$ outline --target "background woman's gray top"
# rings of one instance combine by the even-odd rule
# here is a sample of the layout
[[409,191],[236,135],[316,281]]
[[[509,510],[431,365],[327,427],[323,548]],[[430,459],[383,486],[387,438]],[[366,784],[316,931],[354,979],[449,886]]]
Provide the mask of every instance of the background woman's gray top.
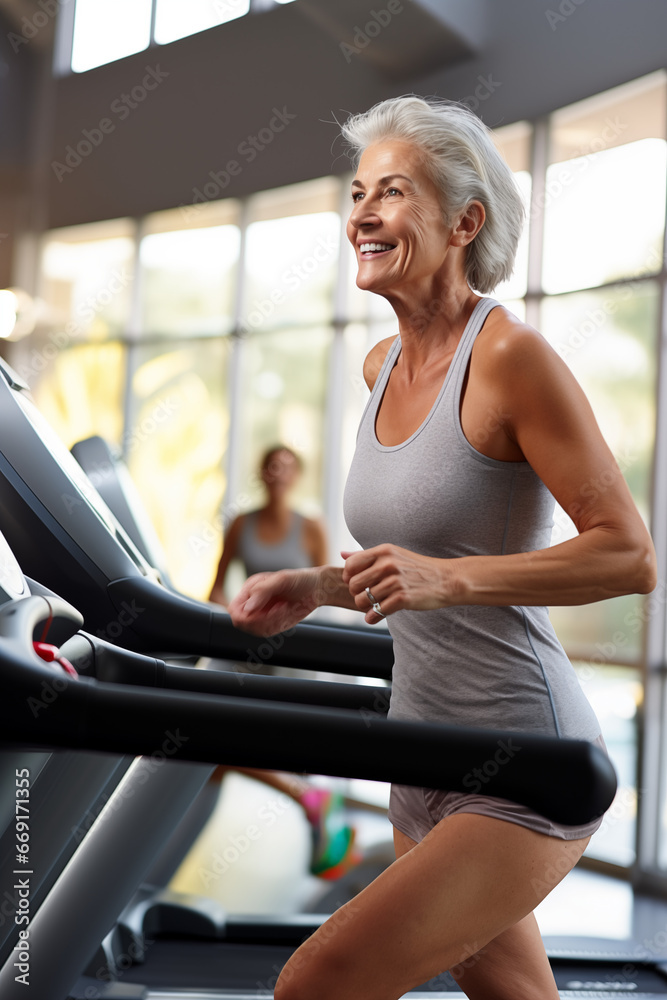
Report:
[[291,512],[291,519],[289,531],[281,541],[271,544],[263,542],[258,536],[258,512],[254,511],[245,515],[239,538],[238,555],[245,567],[248,576],[261,572],[277,571],[283,569],[307,568],[312,565],[312,560],[303,543],[303,526],[304,518],[296,512]]
[[[388,542],[425,555],[444,558],[523,552],[549,547],[555,499],[527,462],[504,462],[486,457],[468,443],[460,423],[461,390],[475,339],[497,301],[481,297],[469,319],[437,399],[425,421],[404,443],[384,447],[375,436],[376,414],[391,372],[401,352],[400,336],[392,344],[363,415],[345,493],[345,516],[350,530],[363,549]],[[399,611],[386,618],[396,649],[390,717],[439,721],[451,724],[526,731],[594,740],[601,728],[581,689],[575,673],[552,628],[546,607],[460,606],[427,611]],[[501,415],[489,412],[489,421],[497,421]]]

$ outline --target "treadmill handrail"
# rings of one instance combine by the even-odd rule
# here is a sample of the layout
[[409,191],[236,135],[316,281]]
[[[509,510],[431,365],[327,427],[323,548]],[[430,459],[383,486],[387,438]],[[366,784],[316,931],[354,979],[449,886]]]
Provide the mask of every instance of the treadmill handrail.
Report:
[[[140,647],[140,654],[162,660],[155,648],[160,647],[165,657],[177,654],[214,656],[248,664],[251,673],[266,664],[356,676],[366,676],[391,681],[393,661],[393,644],[390,634],[366,628],[335,624],[302,623],[285,633],[269,637],[256,636],[235,628],[228,613],[216,604],[198,601],[163,587],[154,581],[139,577],[119,579],[108,585],[107,590],[120,618],[129,622],[122,632],[123,644],[109,643],[102,635],[90,636],[94,641],[128,651],[128,657]],[[31,592],[60,600],[52,589],[26,575]],[[148,635],[134,633],[130,650],[126,644],[133,620],[140,615]]]
[[82,674],[108,683],[161,688],[276,701],[373,711],[383,715],[389,708],[390,687],[278,676],[266,676],[232,670],[204,669],[168,664],[163,660],[120,647],[80,630],[61,646],[60,653]]
[[172,756],[177,759],[353,777],[499,796],[526,805],[555,822],[580,825],[599,816],[611,805],[616,789],[616,776],[608,757],[592,743],[522,733],[471,729],[429,723],[392,720],[372,712],[335,709],[109,684],[88,679],[58,678],[56,696],[38,712],[32,706],[42,691],[46,672],[14,644],[0,644],[0,669],[5,693],[0,706],[0,737],[4,743],[32,747],[83,749],[124,754]]
[[34,631],[39,624],[44,623],[42,639],[48,640],[51,623],[55,620],[64,624],[70,636],[83,624],[83,618],[76,608],[55,595],[44,596],[32,595],[7,603],[0,607],[0,638],[14,646],[27,655],[35,655],[32,642]]
[[[393,662],[393,644],[390,634],[307,623],[303,622],[277,636],[263,637],[244,632],[234,626],[228,613],[218,606],[194,600],[169,590],[145,577],[137,576],[114,580],[107,585],[107,593],[120,614],[126,613],[129,620],[126,632],[134,631],[138,649],[155,655],[180,653],[213,656],[256,664],[267,664],[391,680]],[[132,630],[132,616],[140,620],[141,629]]]

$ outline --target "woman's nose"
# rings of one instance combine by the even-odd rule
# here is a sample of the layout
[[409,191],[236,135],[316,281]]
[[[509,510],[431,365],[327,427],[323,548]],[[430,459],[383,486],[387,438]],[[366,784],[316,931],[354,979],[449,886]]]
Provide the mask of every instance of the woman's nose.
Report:
[[361,199],[354,204],[349,219],[351,225],[356,229],[360,228],[364,225],[378,225],[381,221],[377,211],[377,207],[371,202],[365,199]]

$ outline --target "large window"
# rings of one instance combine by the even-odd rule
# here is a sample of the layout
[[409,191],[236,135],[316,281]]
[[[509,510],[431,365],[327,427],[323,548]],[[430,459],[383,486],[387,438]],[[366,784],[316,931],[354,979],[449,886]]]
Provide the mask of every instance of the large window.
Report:
[[258,14],[273,6],[291,2],[291,0],[186,0],[123,0],[60,0],[58,32],[54,67],[57,73],[84,72],[144,50],[153,45],[166,44],[239,18],[255,10]]
[[[654,496],[661,299],[664,293],[663,251],[665,227],[666,147],[665,75],[660,73],[579,103],[554,114],[541,152],[548,162],[542,195],[543,227],[541,284],[535,288],[534,311],[540,328],[572,370],[588,396],[605,437],[648,524],[652,524]],[[582,684],[598,715],[620,782],[615,805],[587,851],[590,855],[630,867],[636,862],[637,818],[641,804],[637,778],[644,719],[643,681],[646,669],[647,629],[646,600],[632,595],[583,607],[553,608],[550,614],[558,635],[576,664]],[[559,508],[553,535],[555,541],[568,537],[574,530],[569,518]],[[590,486],[603,491],[604,481]]]
[[199,336],[228,334],[232,332],[235,320],[234,313],[240,241],[238,222],[239,207],[234,201],[203,205],[191,210],[171,210],[156,214],[145,220],[141,236],[139,278],[141,282],[139,328],[143,335],[162,336]]
[[150,43],[151,29],[152,0],[76,0],[74,7],[74,18],[71,63],[71,69],[75,72],[82,72],[146,49]]
[[226,488],[225,460],[229,437],[229,408],[228,385],[229,341],[219,337],[207,339],[191,338],[155,343],[143,342],[132,349],[133,367],[130,385],[133,409],[121,442],[125,459],[163,548],[170,578],[180,590],[197,597],[204,598],[214,575],[221,548],[218,509]]
[[[296,500],[303,513],[325,516],[332,556],[353,544],[342,519],[342,488],[353,453],[357,424],[369,394],[362,377],[363,358],[376,341],[396,333],[395,316],[384,300],[358,291],[353,254],[343,232],[350,203],[349,176],[318,179],[235,201],[210,202],[192,210],[173,209],[138,220],[121,220],[46,234],[42,258],[42,295],[62,324],[50,339],[14,345],[40,404],[68,444],[87,434],[102,433],[122,449],[161,539],[175,585],[197,598],[207,595],[227,521],[260,501],[256,465],[264,449],[280,440],[301,453],[306,464]],[[521,122],[499,129],[495,136],[525,198],[528,218],[512,278],[493,293],[518,315],[539,328],[581,382],[642,514],[660,540],[667,500],[667,452],[660,429],[667,418],[658,388],[665,298],[666,74],[660,73],[554,113],[548,123]],[[665,649],[664,557],[661,550],[661,586],[651,598],[628,597],[577,608],[552,608],[552,620],[600,719],[620,780],[619,795],[606,823],[590,844],[589,857],[658,872],[667,864],[667,748],[662,741]],[[558,508],[552,541],[572,536],[575,527]]]

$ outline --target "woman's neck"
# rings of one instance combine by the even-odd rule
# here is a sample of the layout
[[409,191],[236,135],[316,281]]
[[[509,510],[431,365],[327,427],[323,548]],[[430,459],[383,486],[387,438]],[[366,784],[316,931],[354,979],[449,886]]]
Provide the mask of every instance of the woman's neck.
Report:
[[401,341],[401,365],[407,373],[418,372],[431,363],[435,357],[453,353],[480,297],[467,286],[464,287],[432,288],[422,290],[420,294],[399,293],[388,298],[397,316]]
[[276,522],[284,521],[290,516],[291,512],[287,502],[287,496],[270,496],[266,504],[261,510],[262,516],[269,520]]

